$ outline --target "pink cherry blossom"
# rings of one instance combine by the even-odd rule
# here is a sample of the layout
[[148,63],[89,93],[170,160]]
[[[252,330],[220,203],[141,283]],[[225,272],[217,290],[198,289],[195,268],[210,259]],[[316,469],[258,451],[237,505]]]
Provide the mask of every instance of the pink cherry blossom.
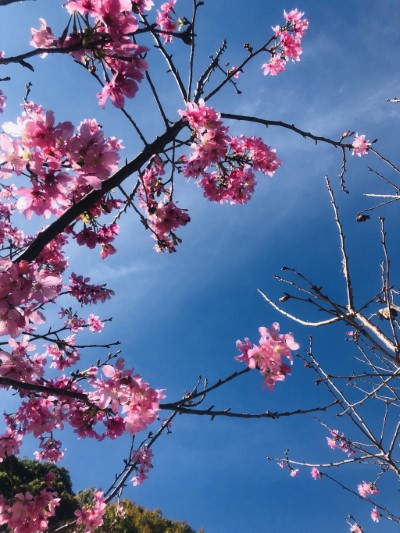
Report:
[[158,26],[162,31],[169,32],[162,34],[164,38],[164,43],[169,43],[173,41],[173,36],[168,33],[173,32],[177,29],[177,24],[172,18],[172,13],[175,13],[174,8],[177,0],[169,0],[161,5],[161,10],[157,10],[156,22]]
[[362,484],[358,484],[358,491],[360,495],[364,498],[367,498],[369,495],[376,494],[379,492],[377,488],[374,483],[370,482],[366,483],[368,482],[363,481]]
[[240,70],[236,66],[232,66],[228,72],[229,76],[230,74],[232,78],[237,79],[238,79],[240,74]]
[[125,78],[117,72],[110,81],[111,82],[106,83],[101,93],[97,94],[100,107],[104,109],[108,97],[116,108],[123,108],[124,104],[124,97],[133,98],[138,90],[138,86],[135,80]]
[[376,508],[376,507],[372,509],[371,514],[371,518],[374,522],[378,523],[380,520],[380,515]]
[[63,458],[64,454],[61,441],[53,439],[51,435],[49,438],[40,437],[40,451],[33,452],[37,461],[46,461],[55,463],[59,461]]
[[195,134],[195,142],[190,146],[193,150],[188,159],[180,159],[184,165],[183,172],[186,177],[200,178],[197,184],[203,188],[205,197],[211,201],[222,203],[227,202],[234,204],[245,204],[250,199],[256,184],[254,170],[259,171],[272,176],[282,163],[276,156],[276,151],[268,147],[260,138],[243,136],[237,137],[229,137],[227,127],[221,122],[219,114],[212,108],[206,107],[204,101],[199,100],[198,104],[194,103],[187,103],[184,111],[180,110],[179,113],[188,124]]
[[311,475],[314,480],[316,480],[320,478],[321,476],[321,474],[319,470],[315,467],[314,466],[311,470]]
[[131,462],[135,464],[135,467],[137,471],[137,475],[132,478],[132,482],[134,486],[142,484],[148,477],[148,473],[153,466],[152,463],[153,454],[152,450],[145,445],[137,451],[135,449],[132,454]]
[[[30,42],[31,46],[38,48],[50,48],[55,44],[56,40],[52,32],[51,28],[47,26],[46,20],[40,17],[40,25],[41,23],[40,29],[31,28],[32,38]],[[48,54],[44,53],[40,57],[44,57]]]
[[3,508],[2,513],[2,522],[7,524],[8,528],[15,533],[26,533],[48,531],[48,519],[55,514],[55,510],[60,501],[56,492],[49,492],[44,488],[38,495],[34,496],[29,492],[16,494],[13,502],[6,504],[4,498],[0,504]]
[[103,523],[103,517],[106,509],[106,505],[104,496],[102,491],[96,491],[93,496],[93,504],[90,506],[85,506],[79,510],[75,511],[75,516],[77,517],[76,524],[85,526],[85,531],[89,533],[90,532],[94,532],[96,528],[101,526]]
[[6,103],[5,102],[7,98],[5,94],[0,89],[0,113],[3,113],[4,108],[6,107]]
[[352,145],[353,149],[351,154],[360,157],[368,154],[369,148],[371,146],[371,142],[367,140],[365,135],[360,135],[356,132]]
[[268,63],[263,63],[262,68],[265,75],[270,75],[274,76],[285,70],[285,66],[289,59],[293,61],[300,61],[300,56],[302,53],[301,43],[302,39],[305,34],[309,24],[307,19],[303,19],[304,13],[294,9],[288,13],[284,10],[284,17],[286,21],[286,25],[273,27],[276,40],[275,46],[269,51],[272,55]]
[[286,66],[286,61],[279,55],[272,55],[268,63],[264,63],[262,66],[263,71],[264,75],[268,75],[275,76],[285,70]]
[[104,322],[101,321],[98,316],[93,315],[95,314],[90,314],[88,318],[88,322],[90,331],[95,332],[100,332],[104,327]]
[[337,429],[331,430],[332,437],[327,437],[327,442],[328,446],[332,449],[339,449],[343,452],[348,454],[350,456],[355,455],[355,451],[354,451],[352,443],[345,437],[343,433],[339,434],[341,433]]
[[291,373],[291,367],[282,361],[282,357],[286,357],[292,365],[293,359],[290,351],[299,349],[299,345],[294,340],[292,334],[279,334],[280,327],[278,323],[273,323],[270,328],[260,327],[260,345],[252,345],[248,338],[244,342],[237,341],[237,348],[243,353],[235,358],[238,361],[246,363],[250,369],[259,369],[269,390],[273,391],[276,382],[285,380],[285,377]]

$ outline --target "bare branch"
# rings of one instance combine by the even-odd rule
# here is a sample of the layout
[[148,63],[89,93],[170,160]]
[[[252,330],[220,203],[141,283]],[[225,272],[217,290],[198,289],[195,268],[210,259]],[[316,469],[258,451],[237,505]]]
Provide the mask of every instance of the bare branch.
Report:
[[347,308],[350,313],[354,311],[354,305],[353,292],[350,274],[348,256],[346,251],[345,242],[345,237],[340,219],[338,213],[338,209],[330,182],[327,176],[325,176],[326,185],[330,196],[332,205],[333,207],[335,220],[337,225],[340,239],[343,271],[346,286],[347,298]]
[[227,119],[257,123],[267,126],[275,126],[285,128],[290,130],[300,135],[305,138],[309,138],[316,142],[322,142],[338,147],[345,149],[351,149],[353,144],[345,143],[341,141],[335,141],[329,138],[312,134],[312,133],[297,128],[294,124],[290,124],[282,121],[277,121],[264,119],[257,117],[229,113],[225,113],[221,112],[221,117]]
[[[270,418],[275,419],[297,415],[302,415],[320,411],[325,411],[337,404],[337,402],[335,401],[322,407],[318,407],[309,409],[298,409],[294,411],[280,412],[274,412],[268,411],[261,413],[240,413],[232,412],[228,407],[228,409],[216,411],[213,406],[207,409],[194,409],[189,407],[179,406],[174,409],[180,414],[186,414],[204,416],[209,416],[213,419],[218,416],[248,419],[253,419]],[[166,409],[170,410],[170,407],[165,407],[164,404],[160,404],[160,409]]]

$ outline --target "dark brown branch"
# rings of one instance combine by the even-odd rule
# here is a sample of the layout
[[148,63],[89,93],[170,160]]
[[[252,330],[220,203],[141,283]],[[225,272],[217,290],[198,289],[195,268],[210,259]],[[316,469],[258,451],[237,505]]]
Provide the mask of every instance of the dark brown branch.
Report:
[[160,404],[160,409],[167,410],[173,409],[180,414],[186,414],[204,416],[209,416],[213,419],[218,416],[230,417],[234,418],[255,419],[268,418],[277,419],[283,417],[287,417],[295,415],[300,415],[307,414],[319,411],[325,411],[339,402],[335,401],[325,406],[313,408],[304,410],[300,409],[294,411],[280,412],[274,412],[268,411],[261,413],[239,413],[233,412],[228,409],[217,411],[213,410],[213,406],[207,409],[193,409],[189,407],[179,406],[171,407],[172,404]]
[[83,402],[88,405],[97,409],[99,409],[99,407],[91,403],[88,398],[86,393],[82,393],[80,392],[67,389],[62,389],[55,387],[33,383],[22,382],[12,379],[5,377],[0,377],[0,386],[7,387],[11,387],[17,391],[22,390],[33,392],[43,393],[60,397],[65,396],[63,397],[73,398]]
[[[197,387],[189,394],[182,399],[175,402],[167,403],[163,403],[163,408],[173,410],[178,406],[186,404],[188,402],[200,397],[203,397],[210,392],[216,389],[238,377],[247,373],[251,371],[248,367],[244,369],[236,372],[223,379],[219,379],[215,384],[202,390],[203,391],[197,391]],[[198,381],[201,382],[201,376]]]
[[[246,59],[239,64],[236,69],[238,71],[243,71],[243,67],[255,57],[261,53],[268,51],[268,47],[275,39],[275,35],[272,35],[267,42],[255,51],[251,47],[245,48],[250,51],[250,52]],[[230,81],[234,74],[233,70],[230,75],[229,75],[203,99],[206,101],[216,94]],[[218,60],[215,65],[218,66]],[[202,91],[202,87],[200,87],[200,91]]]
[[267,126],[276,126],[288,129],[300,135],[305,138],[309,138],[316,142],[323,142],[338,147],[345,149],[352,149],[352,144],[348,143],[344,143],[340,141],[335,141],[329,138],[312,134],[312,133],[304,131],[292,124],[281,121],[269,120],[251,116],[227,113],[220,113],[222,119],[223,118],[233,120],[244,121],[257,123]]
[[[25,1],[28,1],[26,0],[0,0],[0,7],[1,7],[12,4],[13,3]],[[36,1],[34,0],[29,0],[32,1]]]

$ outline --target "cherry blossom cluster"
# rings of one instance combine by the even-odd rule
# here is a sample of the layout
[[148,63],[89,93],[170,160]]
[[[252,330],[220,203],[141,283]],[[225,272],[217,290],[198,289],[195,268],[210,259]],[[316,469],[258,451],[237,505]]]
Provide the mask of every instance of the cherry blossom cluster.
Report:
[[0,495],[0,525],[6,525],[9,531],[16,533],[27,533],[47,531],[49,518],[55,515],[56,507],[59,505],[60,499],[57,492],[44,489],[39,494],[33,495],[29,492],[16,494],[12,501],[7,501],[4,497]]
[[75,515],[77,518],[76,525],[80,526],[81,525],[85,527],[85,533],[90,533],[95,531],[97,527],[100,527],[103,523],[103,517],[105,513],[106,509],[106,504],[103,492],[101,491],[96,491],[93,495],[93,503],[89,506],[84,506],[80,509],[75,511]]
[[367,498],[369,496],[373,494],[378,494],[378,490],[375,484],[371,482],[367,482],[363,481],[362,484],[358,484],[358,492],[363,498]]
[[165,172],[161,157],[155,156],[150,165],[141,176],[141,185],[138,192],[139,206],[146,211],[146,224],[152,232],[152,236],[156,241],[155,248],[157,252],[176,252],[176,247],[182,240],[174,233],[178,228],[185,225],[190,221],[190,217],[185,210],[179,208],[172,200],[172,188],[167,188],[162,181],[162,177]]
[[187,103],[185,111],[179,110],[180,114],[193,131],[194,143],[190,146],[193,150],[188,159],[183,157],[179,160],[184,163],[183,172],[186,177],[200,178],[197,183],[204,191],[204,196],[211,201],[222,203],[227,202],[234,204],[245,204],[250,199],[256,184],[254,170],[272,176],[282,163],[276,156],[276,151],[267,146],[260,138],[243,136],[237,137],[228,136],[228,128],[221,122],[219,114],[212,108],[205,105],[204,101],[200,99],[199,103]]
[[335,429],[330,431],[332,437],[327,437],[327,442],[328,446],[332,449],[338,449],[347,454],[351,456],[355,455],[355,450],[354,450],[351,442],[345,437],[343,433],[339,434],[341,433]]
[[95,304],[99,302],[103,303],[111,298],[115,293],[104,285],[90,284],[90,277],[85,277],[73,273],[69,279],[70,284],[69,287],[69,292],[71,296],[77,299],[82,305]]
[[295,342],[293,335],[291,333],[285,334],[281,334],[279,324],[275,321],[270,328],[260,327],[259,330],[261,337],[258,345],[252,344],[248,337],[243,341],[238,340],[236,345],[241,354],[235,357],[238,362],[243,362],[251,369],[259,369],[269,390],[273,391],[276,381],[284,381],[287,375],[291,374],[291,366],[283,362],[284,357],[292,364],[293,360],[291,352],[299,349],[299,344]]
[[24,331],[30,331],[30,323],[39,324],[44,322],[44,315],[36,309],[37,305],[54,300],[61,291],[61,278],[52,274],[51,270],[43,268],[39,270],[25,262],[15,264],[5,259],[0,259],[0,335],[9,335],[14,338],[18,337]]
[[264,63],[262,67],[264,74],[274,76],[285,70],[286,64],[289,60],[296,61],[300,61],[300,56],[302,53],[301,42],[309,24],[307,19],[303,19],[304,13],[294,9],[288,13],[284,10],[284,17],[286,22],[284,26],[277,26],[272,28],[274,32],[275,39],[275,43],[270,51],[271,55],[268,63]]
[[73,30],[57,39],[44,19],[40,19],[41,24],[39,29],[32,28],[32,39],[30,44],[35,47],[44,49],[53,48],[71,48],[70,54],[93,74],[99,69],[103,71],[105,80],[102,91],[97,94],[100,107],[104,107],[108,98],[116,108],[123,108],[125,97],[133,98],[138,90],[138,84],[143,78],[148,63],[142,58],[148,49],[135,43],[132,38],[138,28],[138,20],[132,13],[133,6],[138,13],[151,8],[152,4],[149,0],[138,0],[134,2],[127,0],[67,0],[64,6],[73,19]]
[[101,188],[101,183],[111,175],[117,168],[119,160],[119,151],[123,145],[115,138],[105,138],[100,125],[94,120],[83,120],[75,132],[71,122],[56,123],[53,111],[45,111],[42,107],[31,102],[27,102],[21,115],[15,123],[7,122],[2,125],[4,133],[0,133],[0,178],[7,179],[13,174],[20,175],[28,175],[33,188],[20,188],[17,192],[20,197],[17,204],[18,209],[31,219],[33,213],[48,218],[53,214],[58,215],[73,201],[77,201],[90,190]]
[[[124,360],[120,357],[114,366],[106,364],[102,368],[102,372],[105,378],[99,376],[88,381],[96,390],[88,395],[90,400],[104,411],[110,409],[112,414],[105,423],[107,427],[107,435],[112,438],[116,438],[124,432],[135,434],[143,430],[157,418],[160,400],[164,397],[163,391],[153,389],[138,375],[133,375],[133,370],[124,370]],[[125,416],[123,418],[118,415],[120,409]]]
[[135,464],[135,467],[138,473],[131,480],[134,486],[142,484],[148,477],[148,473],[153,466],[152,464],[153,454],[152,450],[148,446],[144,445],[138,450],[134,450],[131,457],[131,462]]
[[[62,443],[53,437],[53,431],[63,429],[65,423],[69,423],[80,438],[90,437],[101,441],[106,437],[114,439],[125,433],[135,434],[143,430],[157,418],[160,400],[164,397],[163,391],[152,389],[139,375],[133,375],[133,370],[124,370],[124,360],[119,358],[114,369],[109,363],[102,367],[103,377],[97,377],[98,367],[92,367],[84,373],[80,373],[79,377],[89,379],[89,383],[95,391],[87,393],[78,385],[64,377],[56,378],[46,382],[53,390],[61,389],[58,395],[44,392],[40,395],[31,396],[20,392],[24,400],[14,414],[5,414],[7,426],[6,432],[0,436],[0,461],[4,456],[18,452],[24,435],[30,433],[40,441],[38,458],[54,462],[60,460],[63,456]],[[39,368],[35,376],[30,368],[29,377],[32,383],[40,382],[39,378],[43,375],[45,359],[42,355],[35,363]],[[4,365],[7,378],[23,380],[19,371],[10,369],[10,365]],[[63,388],[67,388],[70,393],[77,393],[76,397],[62,395]],[[98,424],[103,423],[104,431],[99,432]],[[57,363],[57,367],[62,368],[70,365]]]
[[[24,105],[23,113],[15,123],[8,122],[3,124],[4,132],[0,134],[0,179],[5,180],[14,174],[26,181],[25,176],[29,179],[29,186],[22,186],[12,191],[12,197],[18,197],[18,202],[4,205],[2,213],[9,223],[10,216],[16,207],[29,220],[33,214],[49,218],[53,215],[57,216],[92,190],[101,188],[102,183],[117,169],[119,160],[119,151],[122,147],[121,142],[115,138],[105,138],[100,125],[94,120],[82,120],[75,133],[73,125],[69,122],[56,123],[53,111],[46,110],[30,101]],[[107,214],[120,206],[120,202],[109,196],[91,207],[81,218],[83,229],[76,231],[74,225],[68,230],[79,244],[93,248],[99,244],[102,259],[115,252],[115,247],[111,244],[119,232],[118,224],[100,225],[97,220],[100,215]],[[49,246],[46,260],[67,242],[65,235],[59,235]],[[63,263],[61,254],[57,252],[52,261],[54,267]],[[10,235],[10,227],[7,225],[5,237]],[[17,241],[16,245],[26,244]],[[17,236],[21,241],[21,236],[17,232]]]
[[161,5],[160,10],[157,9],[156,25],[164,32],[168,33],[162,33],[164,40],[164,44],[172,42],[173,40],[172,32],[176,31],[178,26],[177,22],[173,18],[173,14],[175,14],[174,7],[176,3],[176,0],[170,0]]
[[287,468],[289,470],[290,476],[294,478],[295,477],[300,473],[300,470],[296,468],[295,468],[291,465],[289,460],[282,460],[277,463],[280,468],[283,469]]

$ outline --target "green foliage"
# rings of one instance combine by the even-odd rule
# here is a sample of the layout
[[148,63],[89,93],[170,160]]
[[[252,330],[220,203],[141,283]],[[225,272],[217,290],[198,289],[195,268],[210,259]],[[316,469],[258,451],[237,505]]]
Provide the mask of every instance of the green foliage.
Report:
[[158,510],[151,511],[133,503],[130,499],[126,499],[120,502],[120,506],[123,510],[123,516],[116,513],[117,506],[116,502],[108,505],[104,519],[104,525],[96,531],[103,533],[112,531],[114,533],[196,533],[186,522],[171,521],[167,518],[163,517],[162,512]]

